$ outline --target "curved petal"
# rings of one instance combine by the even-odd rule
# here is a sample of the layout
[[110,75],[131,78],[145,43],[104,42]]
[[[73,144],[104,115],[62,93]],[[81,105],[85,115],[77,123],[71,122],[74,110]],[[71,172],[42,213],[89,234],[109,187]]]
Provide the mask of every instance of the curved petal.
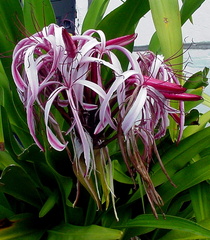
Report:
[[[61,91],[65,90],[65,87],[61,86],[53,92],[52,93],[49,98],[46,104],[45,108],[44,117],[44,121],[45,121],[47,137],[48,141],[52,147],[58,151],[61,151],[66,147],[67,143],[61,143],[49,127],[48,124],[50,112],[51,107],[53,103],[53,102],[58,95]],[[58,125],[57,124],[54,119],[53,125],[54,124]]]
[[137,96],[135,100],[122,122],[122,129],[125,135],[127,135],[128,131],[134,126],[136,121],[138,118],[139,114],[141,111],[145,103],[147,96],[147,89],[143,87],[141,87]]

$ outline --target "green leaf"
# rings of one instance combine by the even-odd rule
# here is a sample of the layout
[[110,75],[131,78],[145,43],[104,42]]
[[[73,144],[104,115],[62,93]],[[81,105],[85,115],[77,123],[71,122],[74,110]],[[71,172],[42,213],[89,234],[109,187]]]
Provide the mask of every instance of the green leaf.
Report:
[[193,208],[197,223],[198,222],[200,222],[206,219],[210,219],[210,203],[209,205],[210,199],[210,185],[206,182],[201,182],[201,183],[196,185],[191,188],[190,189],[190,194]]
[[20,29],[18,24],[23,23],[23,16],[22,9],[20,3],[20,1],[8,0],[6,1],[1,1],[0,6],[0,11],[1,21],[0,32],[2,39],[1,37],[1,41],[5,41],[5,45],[3,44],[1,44],[1,49],[12,44],[12,40],[17,40],[17,36],[19,36],[20,38],[21,34]]
[[126,184],[134,184],[133,180],[127,175],[125,173],[123,170],[121,165],[118,160],[113,160],[112,163],[114,170],[114,179],[119,182]]
[[165,203],[166,203],[179,193],[199,183],[208,179],[209,179],[210,173],[209,156],[207,156],[196,162],[184,168],[175,174],[171,177],[172,181],[176,184],[177,188],[173,187],[169,181],[160,186],[157,190],[160,195]]
[[2,170],[8,166],[12,164],[15,164],[15,162],[12,158],[8,152],[4,151],[0,151],[0,170]]
[[3,240],[40,240],[42,236],[45,231],[44,227],[39,225],[37,222],[37,219],[28,214],[20,214],[8,219],[5,219],[5,226],[1,227],[0,234],[0,239]]
[[107,39],[110,39],[130,34],[134,33],[135,28],[141,17],[143,17],[149,10],[149,5],[148,0],[128,0],[120,6],[114,10],[103,19],[97,27],[97,29],[100,29],[104,31]]
[[32,34],[38,31],[42,30],[42,28],[52,23],[55,23],[56,21],[55,16],[50,0],[44,0],[40,1],[34,0],[24,0],[23,13],[24,15],[25,27],[30,34]]
[[48,198],[42,207],[39,213],[39,217],[44,217],[55,205],[58,201],[58,192],[56,191],[54,192],[51,194],[50,194]]
[[[178,171],[184,167],[187,163],[191,161],[192,158],[208,146],[209,146],[210,131],[210,127],[208,127],[186,138],[180,142],[178,146],[175,144],[162,156],[161,157],[163,163],[170,177],[171,176],[172,177],[174,173]],[[151,170],[152,175],[151,177],[153,181],[156,186],[162,183],[167,180],[166,176],[163,173],[161,168],[159,164],[157,162]]]
[[[14,212],[13,212],[7,199],[8,198],[6,198],[4,193],[0,192],[0,219],[3,219],[8,218],[14,215]],[[0,228],[1,230],[1,226]]]
[[[8,78],[1,62],[0,60],[0,80],[1,78],[0,85],[0,95],[1,93],[0,105],[1,105],[6,109],[7,109],[9,119],[12,124],[20,127],[24,125],[24,127],[26,126],[22,120],[24,111],[23,110],[23,106],[20,100],[19,96],[17,96],[17,91],[15,86],[12,85],[14,85],[14,81],[9,81],[10,78]],[[11,92],[11,88],[15,90]],[[18,110],[17,108],[18,106]]]
[[183,138],[185,138],[205,128],[206,124],[210,121],[210,111],[209,111],[205,113],[199,117],[199,123],[198,125],[194,125],[186,127],[184,130],[183,134]]
[[[5,149],[7,149],[10,154],[13,158],[15,160],[17,155],[21,153],[23,149],[22,148],[22,144],[19,140],[15,134],[12,130],[11,125],[8,119],[7,114],[5,110],[1,105],[0,108],[0,112],[1,116],[0,116],[2,120],[2,125],[4,136]],[[26,139],[24,140],[27,140],[27,136],[26,134]]]
[[[185,101],[184,104],[186,113],[187,112],[191,110],[191,109],[196,107],[200,104],[203,103],[203,98],[202,100],[196,101]],[[191,90],[187,90],[187,93],[189,93],[201,96],[203,93],[203,88],[202,87],[195,89]]]
[[208,84],[208,77],[207,77],[209,70],[208,68],[204,68],[204,70],[202,71],[200,71],[194,74],[187,80],[183,86],[184,87],[188,89],[195,89],[201,87],[206,87]]
[[21,167],[13,165],[6,167],[3,172],[0,179],[0,192],[3,192],[8,194],[16,198],[32,205],[38,208],[40,207],[42,203],[40,194],[38,192],[34,184],[30,178],[30,177]]
[[[184,191],[186,192],[182,192],[178,197],[172,199],[174,200],[172,201],[167,202],[164,206],[163,206],[166,210],[167,208],[167,214],[169,215],[173,215],[178,216],[178,214],[183,213],[182,209],[186,210],[187,209],[186,204],[187,203],[189,203],[190,199],[190,197],[188,191]],[[167,205],[171,204],[170,205],[170,206]],[[166,205],[166,208],[165,207]],[[180,215],[179,216],[180,218]]]
[[202,104],[208,107],[210,107],[210,96],[208,94],[204,93],[203,94],[204,102],[203,100]]
[[53,229],[48,231],[49,235],[48,236],[48,240],[58,240],[56,239],[63,240],[114,240],[121,239],[122,233],[122,231],[108,228],[106,228],[94,225],[82,227],[83,226],[77,226],[68,224],[64,224],[56,227]]
[[[166,234],[162,237],[161,236],[160,240],[166,240],[170,239],[177,240],[188,240],[193,239],[191,240],[200,239],[198,240],[203,239],[208,239],[204,236],[200,236],[193,234],[189,232],[185,232],[178,230],[172,230]],[[210,229],[210,223],[209,225],[210,219],[206,219],[205,221],[199,222],[199,226],[200,225],[208,229]]]
[[158,219],[156,219],[153,215],[147,214],[143,214],[145,215],[140,215],[134,219],[128,221],[128,223],[120,227],[125,228],[139,228],[139,234],[142,234],[140,233],[141,227],[143,231],[145,227],[153,228],[168,229],[174,229],[179,230],[183,232],[189,232],[196,235],[201,236],[210,237],[210,230],[207,229],[194,222],[190,221],[186,219],[180,218],[179,217],[166,215],[165,218],[161,215],[160,214]]
[[[50,176],[53,177],[53,180],[56,180],[57,185],[56,185],[59,189],[61,196],[62,203],[64,212],[64,216],[65,222],[69,222],[67,221],[73,216],[69,215],[69,211],[71,211],[75,211],[70,208],[70,210],[68,208],[73,206],[73,205],[69,200],[69,196],[71,192],[73,186],[73,182],[72,178],[61,175],[55,168],[55,164],[61,167],[62,168],[71,168],[71,165],[69,160],[67,156],[67,158],[69,165],[66,166],[65,162],[61,161],[61,158],[66,158],[65,152],[60,152],[53,150],[48,150],[46,146],[45,156],[47,165],[45,165],[45,167],[49,172]],[[51,186],[54,190],[56,188],[52,186]],[[39,167],[39,163],[38,166],[36,167]],[[41,169],[39,170],[42,170],[42,166]],[[55,163],[52,162],[55,161]]]
[[111,0],[94,0],[92,1],[87,13],[83,22],[82,28],[82,32],[83,32],[89,29],[95,29],[96,27],[102,19],[105,12],[110,1]]
[[190,125],[197,125],[195,126],[199,125],[199,111],[196,109],[192,109],[187,115],[186,113],[185,120],[185,126]]
[[192,15],[202,4],[205,0],[184,0],[183,3],[183,4],[180,11],[181,15],[181,21],[183,25]]
[[161,50],[165,58],[166,59],[170,58],[176,54],[178,56],[174,57],[176,58],[170,59],[170,64],[172,64],[173,68],[177,70],[181,70],[182,72],[182,64],[183,60],[182,51],[182,39],[181,24],[178,0],[170,0],[166,1],[162,0],[157,1],[155,0],[149,0],[153,20],[160,43]]
[[[184,0],[183,3],[182,7],[180,11],[181,19],[181,25],[183,25],[191,16],[201,5],[205,0]],[[159,53],[160,53],[160,43],[157,34],[157,32],[156,31],[153,35],[149,44],[149,49],[154,52]]]
[[[5,206],[0,205],[0,219],[4,219],[10,217],[14,215],[14,212],[13,211],[9,209],[4,207]],[[1,221],[0,224],[1,225]],[[1,227],[0,228],[1,230]]]
[[[181,27],[181,22],[179,9],[178,0],[158,0],[160,1],[154,0],[149,0],[153,21],[156,29],[157,35],[160,45],[161,51],[169,65],[172,66],[173,70],[178,72],[180,76],[182,74],[183,52],[182,34]],[[172,141],[176,141],[178,134],[178,127],[176,122],[170,118],[169,130]],[[171,106],[176,109],[179,107],[178,103],[171,103]]]
[[1,59],[6,71],[7,75],[11,76],[10,72],[11,58],[7,58],[10,56],[16,42],[22,38],[21,24],[23,24],[23,16],[22,9],[20,3],[20,1],[15,0],[9,0],[5,1],[1,1],[0,4],[0,16],[1,20],[0,29],[0,37],[1,41],[0,48],[0,53],[4,56],[8,56],[5,58]]
[[94,199],[90,197],[89,200],[87,210],[85,215],[85,219],[84,226],[90,225],[93,224],[97,213],[97,206],[94,200],[92,200]]

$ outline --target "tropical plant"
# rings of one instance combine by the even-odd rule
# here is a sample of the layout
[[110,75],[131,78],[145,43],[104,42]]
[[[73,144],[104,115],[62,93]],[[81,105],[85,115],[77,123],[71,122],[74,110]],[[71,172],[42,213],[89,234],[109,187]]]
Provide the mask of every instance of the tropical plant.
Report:
[[[181,27],[205,0],[185,0],[179,10],[178,0],[127,0],[119,7],[104,17],[109,0],[93,0],[83,23],[82,33],[70,35],[64,28],[56,25],[54,13],[49,0],[36,1],[32,0],[8,0],[0,2],[0,14],[2,21],[0,28],[1,45],[0,80],[0,172],[0,239],[71,239],[112,240],[143,239],[210,239],[209,176],[210,170],[209,159],[210,155],[209,146],[210,129],[208,125],[210,112],[200,114],[196,107],[201,102],[209,107],[209,96],[203,93],[203,89],[208,83],[206,68],[187,79],[183,71],[183,48]],[[152,36],[148,51],[144,53],[132,53],[136,25],[148,11],[152,12],[156,33]]]

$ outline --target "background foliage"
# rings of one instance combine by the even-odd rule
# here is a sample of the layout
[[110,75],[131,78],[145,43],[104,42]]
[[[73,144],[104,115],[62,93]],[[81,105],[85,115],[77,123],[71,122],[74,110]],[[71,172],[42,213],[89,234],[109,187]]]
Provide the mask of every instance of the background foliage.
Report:
[[[106,211],[97,211],[97,207],[94,201],[83,188],[78,206],[74,207],[74,202],[76,191],[76,180],[71,169],[71,165],[65,152],[58,153],[51,149],[41,152],[33,142],[27,128],[24,110],[17,94],[10,70],[12,52],[16,43],[24,37],[29,35],[55,21],[54,13],[49,0],[36,1],[32,0],[25,0],[22,6],[18,0],[8,0],[0,2],[0,16],[2,20],[0,27],[0,51],[1,55],[0,72],[0,167],[1,174],[0,183],[0,239],[35,239],[57,239],[74,240],[78,239],[95,240],[129,239],[135,236],[141,236],[141,239],[210,239],[210,187],[209,183],[210,173],[210,129],[208,125],[210,117],[210,111],[202,115],[194,109],[199,102],[187,103],[185,107],[188,113],[183,138],[178,145],[174,142],[177,132],[176,126],[171,124],[167,135],[157,143],[161,158],[167,171],[176,187],[173,187],[164,174],[155,158],[150,173],[154,183],[165,204],[162,209],[157,209],[159,216],[158,220],[153,216],[145,195],[140,179],[136,179],[137,186],[135,189],[132,181],[128,175],[116,142],[110,143],[111,154],[117,199],[116,206],[120,221],[117,222],[111,207]],[[167,59],[176,54],[173,65],[182,62],[182,42],[181,27],[197,10],[205,0],[184,0],[180,10],[176,0],[161,1],[153,0],[128,0],[108,15],[103,17],[110,0],[93,0],[89,10],[84,21],[82,31],[91,28],[102,29],[108,39],[134,33],[137,24],[146,13],[151,10],[156,30],[148,47],[155,52],[161,52]],[[208,68],[192,76],[188,81],[182,82],[189,92],[202,95],[203,87],[207,85],[207,78]],[[204,95],[204,104],[209,105],[209,96]],[[195,122],[199,122],[199,125],[191,125]],[[183,67],[179,64],[179,71]],[[131,51],[133,46],[129,45]]]

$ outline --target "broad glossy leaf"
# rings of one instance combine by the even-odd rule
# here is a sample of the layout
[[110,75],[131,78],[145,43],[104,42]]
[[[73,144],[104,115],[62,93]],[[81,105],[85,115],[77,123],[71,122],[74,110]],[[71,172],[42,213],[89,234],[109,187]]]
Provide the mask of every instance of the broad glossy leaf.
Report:
[[56,191],[52,193],[51,193],[46,201],[42,207],[39,213],[39,216],[40,218],[45,216],[55,205],[56,204],[58,203],[58,197],[59,195],[57,191]]
[[11,165],[4,169],[1,176],[0,181],[0,192],[3,192],[8,194],[16,198],[32,205],[39,208],[42,204],[41,197],[35,185],[30,178],[30,177],[21,167],[13,165]]
[[[156,30],[158,39],[160,44],[160,48],[163,55],[165,59],[172,67],[176,72],[177,70],[180,76],[182,74],[183,52],[182,34],[181,27],[181,22],[179,9],[178,0],[158,0],[160,1],[154,0],[149,0],[153,20]],[[176,141],[178,134],[178,127],[174,120],[170,120],[169,130],[172,141]],[[179,107],[177,103],[173,103],[170,105],[176,109]]]
[[25,23],[25,27],[30,34],[32,34],[38,31],[42,30],[43,27],[56,22],[55,16],[50,0],[44,0],[40,1],[34,0],[24,0],[23,12],[24,16]]
[[186,114],[185,119],[185,126],[192,125],[197,125],[195,126],[199,125],[199,115],[200,117],[199,112],[197,109],[193,109],[188,113]]
[[[1,95],[0,104],[7,109],[9,119],[12,124],[20,127],[24,125],[23,121],[22,121],[24,110],[23,112],[23,107],[19,98],[17,95],[16,87],[14,86],[13,85],[13,80],[10,81],[11,78],[8,78],[1,62],[0,60],[0,80],[1,78],[0,85],[0,93]],[[15,91],[11,91],[11,88],[15,89],[13,90]]]
[[57,226],[57,227],[53,229],[48,231],[49,235],[48,236],[48,240],[94,240],[112,240],[121,239],[122,235],[122,231],[98,226],[94,225],[88,226],[81,227],[83,226],[77,226],[68,224],[64,224],[64,225]]
[[203,100],[202,104],[208,107],[210,107],[210,96],[208,94],[204,93],[203,94],[204,102]]
[[[174,173],[178,171],[184,167],[193,157],[204,149],[209,145],[210,131],[210,127],[208,127],[186,138],[179,143],[179,145],[175,144],[170,148],[168,150],[163,156],[161,156],[162,161],[170,177],[172,177]],[[153,181],[156,186],[162,183],[167,180],[166,176],[164,176],[164,175],[159,164],[157,163],[151,170],[152,176],[151,176]]]
[[9,218],[10,217],[14,215],[14,212],[11,210],[1,205],[0,206],[0,230],[1,228],[1,219]]
[[[2,120],[1,107],[0,110],[0,150],[3,151],[5,150],[4,141],[4,136],[3,129]],[[1,90],[0,93],[1,95]]]
[[[0,111],[2,119],[2,125],[3,129],[4,137],[5,148],[7,149],[9,153],[13,158],[15,161],[17,157],[17,156],[23,152],[23,147],[27,147],[33,143],[33,141],[30,134],[22,128],[20,128],[17,126],[11,125],[9,120],[5,109],[1,106],[0,107]],[[25,125],[26,129],[28,130],[26,126],[28,125]]]
[[[23,25],[23,16],[22,9],[20,5],[20,1],[15,0],[9,0],[5,1],[1,1],[0,4],[0,15],[1,19],[0,30],[0,40],[1,38],[0,50],[1,56],[6,56],[11,56],[14,47],[14,43],[15,43],[22,38],[21,25],[22,23]],[[2,61],[6,71],[7,75],[10,76],[10,70],[11,58],[6,58],[2,57]]]
[[[193,240],[198,239],[200,240],[201,239],[208,239],[204,236],[200,236],[193,234],[189,232],[185,232],[178,230],[172,230],[166,234],[161,238],[159,239],[162,240],[166,240],[170,239],[177,240],[191,240],[189,239]],[[210,219],[207,219],[201,222],[199,222],[199,226],[200,225],[208,229],[210,229],[210,223],[209,225]]]
[[[181,192],[183,193],[178,196],[178,197],[173,199],[173,201],[165,203],[165,204],[163,207],[163,211],[164,211],[164,208],[168,210],[167,211],[167,214],[170,215],[177,216],[179,214],[180,217],[180,212],[184,213],[182,212],[183,208],[184,210],[188,207],[186,207],[186,203],[189,203],[190,199],[190,196],[188,192]],[[167,205],[170,204],[170,206]],[[166,208],[165,207],[165,206],[166,204]]]
[[[181,25],[183,25],[190,17],[191,19],[192,14],[198,9],[205,0],[184,0],[183,3],[182,7],[180,11],[181,19]],[[157,34],[157,32],[155,32],[152,37],[149,45],[149,49],[156,53],[159,52],[160,54],[160,43]]]
[[0,110],[2,122],[2,126],[4,135],[4,140],[5,148],[9,151],[10,155],[14,158],[15,161],[16,157],[16,156],[22,152],[22,150],[19,144],[18,145],[18,141],[16,141],[15,136],[12,131],[11,126],[6,113],[5,109],[1,106],[0,107],[1,110]]
[[83,22],[82,28],[82,32],[83,32],[89,29],[95,29],[96,27],[102,19],[105,12],[110,1],[111,0],[94,0],[92,1],[87,13]]
[[188,89],[195,89],[201,87],[206,87],[208,84],[208,78],[207,76],[209,72],[209,70],[210,69],[206,68],[205,67],[203,71],[200,71],[194,74],[187,80],[183,86],[184,87]]
[[126,184],[134,184],[133,180],[127,175],[125,173],[123,170],[121,165],[118,160],[113,160],[115,161],[112,161],[114,172],[113,174],[115,175],[113,176],[116,181]]
[[181,15],[181,21],[183,25],[192,15],[202,4],[205,0],[184,0],[183,3],[183,4],[180,11]]
[[[73,174],[73,172],[71,172],[71,166],[70,162],[68,158],[66,159],[69,161],[69,165],[66,165],[62,158],[64,157],[65,158],[66,157],[64,152],[59,152],[52,150],[53,151],[47,149],[47,147],[45,153],[46,161],[47,165],[43,165],[49,173],[50,177],[55,181],[56,187],[58,187],[61,195],[61,199],[63,207],[64,213],[64,217],[65,221],[73,217],[68,213],[74,210],[71,209],[69,210],[69,207],[73,208],[73,204],[69,201],[69,196],[71,192],[73,186],[73,182],[72,178],[63,175],[56,170],[55,165],[57,165],[62,168],[67,168],[66,171],[71,173],[69,174]],[[51,185],[51,189],[55,189],[55,186]],[[37,164],[37,168],[39,168],[39,164]],[[40,171],[42,171],[43,167],[42,168],[41,166]]]
[[87,212],[86,210],[85,219],[84,226],[86,226],[94,224],[95,219],[97,212],[97,206],[94,200],[92,200],[94,199],[90,197],[88,203]]
[[[25,114],[23,109],[23,105],[20,102],[19,96],[17,96],[16,86],[14,91],[11,91],[11,87],[9,84],[9,79],[6,74],[3,67],[3,66],[0,60],[0,93],[1,97],[0,102],[1,109],[0,110],[0,118],[2,119],[1,128],[1,135],[4,128],[4,134],[6,139],[12,139],[16,133],[16,136],[20,135],[19,136],[19,141],[22,136],[23,136],[22,140],[25,146],[26,146],[31,143],[32,138],[29,134],[25,118]],[[13,149],[15,149],[17,144],[17,141],[12,144],[11,145]],[[10,127],[11,128],[13,133],[9,134],[8,133]],[[17,150],[19,154],[19,146]]]
[[206,182],[201,182],[201,183],[196,185],[191,188],[190,187],[190,192],[191,200],[195,216],[197,222],[200,222],[206,219],[210,219],[210,185]]
[[9,203],[4,193],[0,192],[0,220],[3,219],[8,218],[14,215],[14,212],[13,212]]
[[206,157],[184,168],[175,174],[171,177],[172,181],[176,184],[176,188],[172,186],[171,186],[170,182],[167,182],[160,186],[157,190],[160,195],[165,203],[172,199],[175,196],[179,193],[199,183],[208,179],[209,179],[210,173],[209,156]]
[[[185,101],[184,104],[185,108],[185,112],[187,112],[196,107],[200,104],[202,103],[203,105],[203,99],[202,99],[198,101]],[[203,95],[203,88],[202,87],[195,89],[191,90],[187,90],[187,93],[189,93],[201,96]]]
[[40,240],[45,231],[44,227],[37,222],[37,219],[28,214],[20,214],[22,215],[17,215],[5,220],[5,226],[1,228],[0,233],[0,239],[3,240]]
[[187,126],[184,130],[183,134],[183,138],[185,138],[205,128],[206,124],[210,121],[210,111],[209,111],[205,113],[199,117],[199,124],[197,125]]
[[[0,65],[0,76],[1,80],[0,87],[3,86],[4,90],[4,94],[3,96],[5,105],[9,106],[11,116],[16,116],[16,121],[18,125],[20,123],[18,111],[14,107],[14,102],[18,104],[20,101],[19,97],[16,91],[16,87],[12,79],[11,72],[12,52],[15,46],[15,43],[22,39],[24,30],[22,28],[23,24],[24,25],[22,9],[20,5],[20,1],[14,0],[9,0],[7,1],[0,1],[0,16],[1,20],[0,29],[0,37],[1,41],[0,48],[0,56],[1,60]],[[21,112],[21,108],[19,111]],[[4,67],[4,72],[3,70]]]
[[0,151],[0,169],[1,171],[8,166],[12,164],[15,164],[15,162],[12,158],[7,151]]
[[128,0],[120,6],[114,10],[103,19],[97,27],[97,29],[100,29],[104,31],[107,39],[110,39],[130,34],[134,33],[135,29],[136,26],[141,17],[143,17],[149,10],[149,5],[148,0]]
[[[20,3],[20,1],[8,0],[6,1],[1,1],[0,4],[0,11],[1,19],[0,34],[1,32],[3,38],[0,39],[3,40],[3,39],[8,43],[4,46],[1,45],[1,48],[8,46],[10,44],[12,44],[12,40],[16,40],[21,36],[21,32],[19,28],[21,23],[23,23],[23,16],[22,9]],[[8,39],[9,36],[13,37],[10,39]],[[9,35],[5,34],[8,33]],[[2,50],[1,53],[3,53]]]
[[[170,64],[172,64],[173,68],[177,70],[182,71],[182,64],[183,60],[182,51],[182,39],[181,24],[179,8],[178,4],[178,0],[170,0],[166,1],[162,0],[157,1],[155,0],[149,0],[153,20],[160,43],[161,50],[163,55],[164,55],[165,59],[169,59],[170,57]],[[173,55],[174,59],[171,59]]]
[[179,217],[166,215],[165,218],[161,215],[160,214],[158,219],[157,219],[152,215],[147,214],[143,214],[133,219],[128,221],[127,224],[123,225],[122,228],[139,228],[139,236],[141,233],[141,227],[143,231],[145,227],[153,228],[168,229],[175,229],[180,230],[184,232],[189,232],[193,234],[201,236],[210,237],[210,230],[207,229],[194,222],[190,221],[186,219],[180,218]]

